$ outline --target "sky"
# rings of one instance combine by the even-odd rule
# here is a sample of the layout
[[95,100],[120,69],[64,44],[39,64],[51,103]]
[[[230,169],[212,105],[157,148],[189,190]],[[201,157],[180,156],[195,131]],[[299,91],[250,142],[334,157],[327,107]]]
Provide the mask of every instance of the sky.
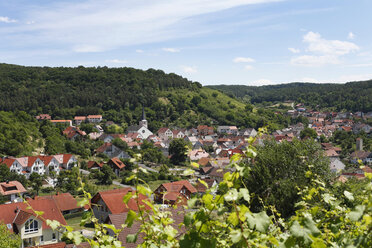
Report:
[[0,0],[0,63],[5,63],[32,66],[62,66],[75,67],[81,65],[88,67],[104,66],[113,67],[132,67],[142,69],[154,68],[170,73],[175,73],[204,85],[223,84],[263,85],[296,82],[335,83],[372,79],[372,0],[160,0]]

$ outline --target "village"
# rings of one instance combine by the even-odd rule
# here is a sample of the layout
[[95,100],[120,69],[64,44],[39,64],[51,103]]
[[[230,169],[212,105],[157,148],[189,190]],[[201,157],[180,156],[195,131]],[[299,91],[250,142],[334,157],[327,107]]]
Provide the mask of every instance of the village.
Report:
[[[214,126],[202,125],[189,129],[163,127],[155,132],[149,131],[144,109],[140,123],[128,127],[126,133],[108,134],[103,131],[102,125],[116,125],[111,121],[104,121],[101,115],[75,116],[73,120],[54,120],[47,114],[40,114],[36,119],[57,124],[63,123],[67,126],[62,133],[70,140],[81,139],[102,140],[103,144],[95,150],[95,156],[89,160],[83,160],[76,154],[41,155],[22,157],[8,157],[0,158],[0,164],[6,165],[12,173],[23,175],[28,180],[34,172],[44,177],[42,188],[54,188],[58,183],[57,176],[64,171],[78,170],[82,177],[96,173],[106,167],[113,171],[113,181],[108,189],[99,191],[92,196],[90,204],[78,206],[78,197],[68,192],[58,192],[30,196],[29,190],[18,181],[1,182],[0,195],[6,199],[4,204],[0,205],[0,220],[6,224],[9,231],[20,234],[23,241],[22,247],[29,247],[37,245],[50,245],[48,247],[89,247],[87,243],[76,246],[69,245],[61,240],[62,233],[51,229],[46,223],[46,219],[54,219],[65,225],[80,219],[84,212],[91,210],[100,223],[111,224],[118,228],[124,223],[129,210],[138,211],[138,206],[133,198],[126,204],[122,200],[125,195],[135,191],[135,187],[120,179],[136,166],[147,173],[155,174],[157,179],[163,165],[139,159],[134,159],[126,150],[114,145],[113,141],[118,139],[126,143],[129,149],[140,149],[143,142],[149,142],[168,159],[175,155],[169,152],[172,141],[183,140],[188,146],[184,163],[174,165],[166,171],[167,175],[157,182],[152,189],[154,193],[150,200],[164,208],[175,206],[181,209],[194,194],[203,195],[209,187],[217,191],[217,184],[222,181],[224,173],[229,171],[230,159],[236,154],[244,154],[250,137],[256,137],[255,145],[262,146],[266,140],[273,139],[276,143],[291,142],[295,139],[304,139],[315,138],[320,144],[329,161],[330,170],[337,176],[340,183],[352,178],[364,179],[365,172],[372,173],[372,152],[363,149],[363,139],[358,138],[354,141],[355,147],[352,153],[345,154],[340,146],[329,141],[337,130],[357,134],[362,132],[367,135],[372,133],[372,127],[364,122],[372,118],[372,113],[349,113],[323,112],[308,110],[301,103],[285,114],[294,118],[304,117],[307,121],[306,125],[300,122],[280,130],[258,136],[258,131],[253,128],[240,129],[235,126]],[[124,229],[117,238],[128,247],[135,247],[136,244],[126,244],[126,236],[137,232],[139,224]],[[192,178],[184,173],[187,165],[194,162],[198,164],[196,172]],[[90,123],[95,125],[96,132],[87,133],[78,127],[83,123]],[[93,236],[91,227],[77,227],[87,237]],[[35,210],[45,212],[42,219],[29,210],[29,205]],[[148,209],[144,202],[149,196],[140,195],[140,205]],[[174,227],[183,220],[184,211],[175,220]],[[307,136],[306,129],[315,130],[316,137]],[[139,237],[137,243],[142,242]]]

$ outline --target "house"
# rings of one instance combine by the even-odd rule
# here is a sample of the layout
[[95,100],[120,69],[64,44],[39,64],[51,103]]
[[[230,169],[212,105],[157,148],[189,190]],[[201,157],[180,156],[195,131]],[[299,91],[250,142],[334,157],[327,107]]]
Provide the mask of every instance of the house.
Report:
[[[106,223],[113,225],[116,229],[121,230],[117,237],[119,241],[121,241],[123,246],[127,248],[136,248],[140,246],[144,241],[143,236],[144,238],[144,233],[138,233],[142,224],[140,220],[136,220],[131,227],[125,227],[123,230],[122,226],[124,225],[127,218],[127,212],[117,214],[111,214],[109,215]],[[177,238],[180,238],[185,233],[186,229],[184,225],[180,225],[183,223],[185,216],[187,210],[179,208],[175,209],[171,208],[168,209],[166,208],[161,210],[164,212],[169,212],[169,218],[173,220],[169,225],[173,227],[174,229],[178,231]],[[138,234],[135,243],[127,243],[126,237],[130,234]],[[110,236],[117,236],[111,229],[107,229]],[[145,219],[149,218],[147,214],[151,215],[151,211],[150,213],[145,213]]]
[[100,123],[102,120],[102,115],[88,115],[87,118],[88,122],[93,123]]
[[75,125],[80,125],[81,123],[86,121],[87,119],[87,117],[85,116],[75,116],[74,119]]
[[257,135],[257,131],[253,128],[246,128],[248,129],[244,129],[239,132],[240,137],[241,136],[248,137],[255,137]]
[[35,200],[46,199],[48,199],[55,202],[55,203],[63,215],[74,213],[78,212],[83,211],[83,207],[78,206],[78,203],[76,199],[69,193],[58,193],[55,195],[37,196],[36,195]]
[[99,139],[105,142],[106,143],[110,143],[116,138],[117,138],[121,139],[125,137],[125,135],[123,134],[105,134],[101,135]]
[[335,173],[337,173],[345,169],[345,165],[342,161],[337,158],[331,158],[330,161],[330,170]]
[[[207,189],[211,189],[213,187],[217,186],[218,184],[216,180],[214,179],[203,179],[203,180],[207,185],[209,187],[207,187],[202,183],[199,180],[197,183],[195,187],[197,190],[198,194],[202,195],[206,193]],[[215,189],[213,193],[216,193],[217,191],[217,189]]]
[[124,159],[131,158],[127,153],[121,150],[121,149],[110,143],[104,143],[102,146],[96,149],[96,153],[102,153],[106,154],[109,158],[113,158],[115,157],[120,159],[122,158]]
[[217,133],[221,134],[236,135],[238,134],[238,128],[235,126],[218,126],[217,129]]
[[0,195],[4,196],[5,197],[11,202],[22,202],[22,198],[23,196],[27,191],[21,183],[17,181],[8,181],[6,182],[1,182],[0,185]]
[[358,164],[358,160],[360,160],[364,163],[371,164],[372,162],[372,153],[368,151],[356,151],[350,154],[351,161],[350,159],[350,161],[351,163]]
[[4,164],[7,165],[7,166],[11,172],[15,172],[20,175],[24,174],[23,173],[23,167],[19,161],[15,158],[5,158],[0,164]]
[[191,161],[197,161],[201,159],[201,158],[205,158],[210,156],[209,153],[208,153],[203,150],[193,150],[189,152],[189,157]]
[[87,165],[88,169],[96,169],[100,170],[102,167],[104,163],[99,163],[95,161],[88,161]]
[[209,172],[207,175],[209,178],[214,180],[218,183],[219,183],[223,180],[223,176],[227,171],[220,168],[217,168],[213,167]]
[[[135,195],[135,191],[131,188],[123,188],[117,189],[98,192],[91,200],[91,206],[93,210],[94,215],[101,223],[106,221],[108,216],[111,214],[117,214],[122,213],[130,211],[128,210],[138,211],[137,199],[131,198],[126,205],[123,201],[123,197],[130,192]],[[149,211],[150,207],[143,202],[149,199],[145,196],[139,193],[139,206]]]
[[106,163],[113,169],[113,170],[116,175],[119,176],[120,171],[124,169],[126,165],[118,158],[116,157],[112,158]]
[[206,125],[199,125],[197,128],[198,134],[201,136],[211,135],[214,134],[214,130],[213,127],[210,127]]
[[[22,241],[22,247],[36,246],[37,244],[44,245],[58,243],[63,235],[58,230],[52,230],[52,228],[46,224],[45,219],[55,220],[63,225],[67,225],[67,224],[60,210],[54,201],[50,199],[39,199],[34,201],[33,199],[28,200],[28,204],[32,207],[33,211],[30,209],[26,203],[23,202],[22,203],[3,204],[3,205],[0,205],[0,222],[3,222],[11,233],[15,233],[21,236]],[[34,211],[42,211],[43,212],[42,218],[36,215]]]
[[181,180],[183,181],[179,181],[168,183],[164,183],[159,186],[154,192],[154,199],[155,203],[161,204],[180,205],[185,205],[187,204],[187,200],[191,198],[192,194],[196,193],[197,191],[195,187],[188,181],[186,180]]
[[71,140],[75,140],[78,137],[83,137],[87,134],[85,132],[81,130],[78,127],[70,126],[68,127],[62,132],[67,138]]
[[44,175],[45,173],[45,167],[44,163],[39,157],[35,156],[31,156],[27,157],[24,157],[19,159],[20,161],[24,161],[23,167],[24,167],[25,174],[26,178],[30,178],[29,177],[32,173],[36,173],[40,175]]
[[68,170],[72,169],[72,168],[77,166],[77,160],[75,156],[71,154],[58,154],[53,156],[59,163],[61,168],[68,169]]
[[48,114],[41,114],[35,117],[37,120],[51,120],[51,116]]
[[160,128],[157,133],[160,139],[161,138],[163,140],[173,139],[173,133],[169,128],[163,127],[164,128]]
[[173,138],[184,138],[185,136],[184,132],[183,132],[180,130],[175,130],[171,131],[173,132]]
[[48,175],[49,176],[53,171],[57,176],[60,172],[60,165],[57,159],[53,156],[38,156],[39,159],[43,161],[45,168],[46,175]]

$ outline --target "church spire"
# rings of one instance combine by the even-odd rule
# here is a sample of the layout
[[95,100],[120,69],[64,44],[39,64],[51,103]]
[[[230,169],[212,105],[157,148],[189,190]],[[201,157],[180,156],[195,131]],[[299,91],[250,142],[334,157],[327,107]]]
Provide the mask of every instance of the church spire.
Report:
[[142,106],[142,120],[146,120],[145,113],[144,106]]

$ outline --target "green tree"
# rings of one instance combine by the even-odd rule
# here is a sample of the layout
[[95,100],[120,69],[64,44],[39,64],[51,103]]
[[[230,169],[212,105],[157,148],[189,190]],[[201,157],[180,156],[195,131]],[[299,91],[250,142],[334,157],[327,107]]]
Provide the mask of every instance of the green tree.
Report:
[[305,129],[301,131],[300,134],[300,138],[303,139],[307,137],[308,138],[315,139],[317,136],[317,134],[315,130],[311,128],[303,128]]
[[1,223],[0,224],[0,247],[14,248],[18,248],[21,247],[22,240],[21,240],[20,236],[10,232],[5,224]]
[[274,206],[283,216],[288,217],[294,213],[295,203],[299,200],[298,189],[307,186],[309,182],[305,175],[305,173],[309,165],[314,166],[314,171],[327,181],[330,174],[329,167],[329,160],[324,156],[318,143],[310,139],[300,141],[296,139],[290,143],[285,141],[279,144],[274,141],[265,142],[264,146],[258,148],[258,154],[255,161],[246,161],[247,165],[251,168],[251,172],[245,176],[244,180],[250,192],[255,194],[252,204],[253,209],[257,211],[262,209],[261,198],[266,206]]
[[42,186],[43,181],[45,178],[45,177],[37,173],[34,172],[30,175],[29,179],[31,186],[36,193],[36,195],[38,195],[40,190]]
[[183,139],[177,138],[179,139],[173,139],[170,144],[169,147],[169,153],[171,156],[171,162],[174,164],[181,164],[185,162],[186,162],[188,149],[188,143]]
[[101,169],[101,171],[98,171],[97,174],[97,178],[100,184],[109,185],[111,185],[113,181],[113,178],[115,178],[115,175],[112,169],[109,165],[105,164],[104,164]]

